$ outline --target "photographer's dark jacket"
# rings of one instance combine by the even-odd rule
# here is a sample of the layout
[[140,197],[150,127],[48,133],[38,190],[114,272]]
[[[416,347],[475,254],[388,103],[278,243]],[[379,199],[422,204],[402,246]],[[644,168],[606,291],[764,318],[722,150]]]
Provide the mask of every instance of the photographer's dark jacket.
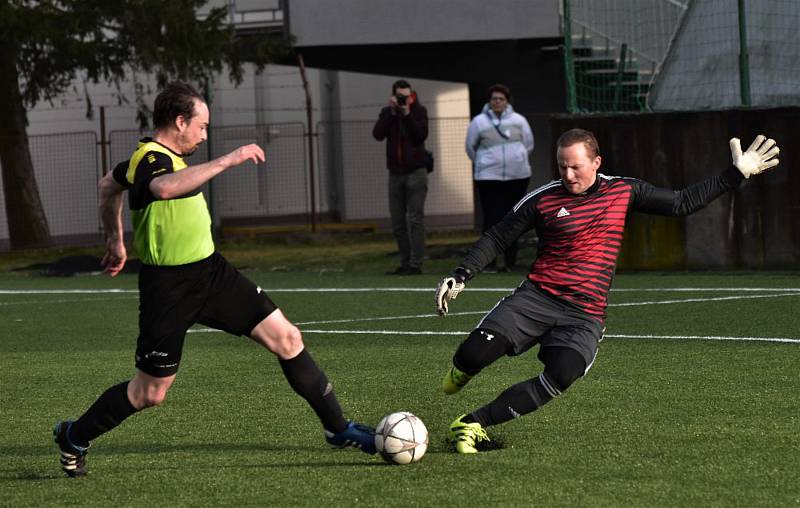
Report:
[[392,174],[405,174],[426,166],[426,153],[424,143],[428,135],[428,120],[426,108],[416,101],[411,104],[409,115],[404,116],[400,111],[387,106],[382,109],[373,130],[373,137],[380,142],[387,138],[386,149],[387,167]]

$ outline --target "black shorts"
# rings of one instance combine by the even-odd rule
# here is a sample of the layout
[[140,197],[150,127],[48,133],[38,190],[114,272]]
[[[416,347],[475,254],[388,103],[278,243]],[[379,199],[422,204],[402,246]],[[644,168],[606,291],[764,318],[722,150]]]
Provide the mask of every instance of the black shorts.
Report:
[[192,325],[198,323],[237,335],[248,335],[254,327],[277,308],[266,294],[231,265],[217,252],[207,258],[191,264],[176,266],[157,266],[143,265],[139,275],[140,310],[139,317],[140,334],[137,340],[136,368],[154,377],[166,377],[176,373],[180,362],[185,334]]
[[584,359],[587,372],[596,357],[598,343],[602,337],[603,324],[568,302],[558,300],[540,290],[535,284],[526,279],[514,292],[500,301],[479,323],[477,327],[493,331],[508,338],[514,347],[509,356],[519,355],[539,343],[541,359],[541,349],[549,347],[567,347],[580,353]]

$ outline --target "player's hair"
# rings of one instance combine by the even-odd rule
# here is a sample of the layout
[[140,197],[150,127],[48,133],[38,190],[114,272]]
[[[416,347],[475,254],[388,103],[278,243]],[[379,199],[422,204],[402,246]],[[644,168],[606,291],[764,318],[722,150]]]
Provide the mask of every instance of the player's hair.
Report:
[[564,132],[558,139],[557,142],[557,148],[565,148],[578,143],[583,143],[590,158],[593,158],[600,155],[599,145],[593,133],[587,130],[576,128]]
[[510,88],[505,85],[501,84],[493,84],[487,91],[487,101],[491,101],[491,96],[492,98],[493,93],[498,92],[503,94],[509,104],[512,100],[512,96],[510,90]]
[[206,102],[201,94],[191,85],[187,83],[179,81],[175,81],[167,84],[165,88],[159,93],[155,100],[153,114],[153,121],[155,129],[167,127],[173,123],[178,116],[183,116],[186,121],[188,121],[195,116],[195,100]]
[[400,88],[407,88],[411,89],[412,88],[409,82],[405,80],[401,79],[393,83],[392,88],[392,95],[396,94],[397,89]]

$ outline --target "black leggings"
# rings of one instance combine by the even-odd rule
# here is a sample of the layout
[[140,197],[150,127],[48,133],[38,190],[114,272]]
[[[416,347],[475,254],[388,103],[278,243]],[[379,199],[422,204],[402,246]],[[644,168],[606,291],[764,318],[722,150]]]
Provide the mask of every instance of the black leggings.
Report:
[[[475,375],[501,357],[512,351],[512,344],[507,338],[490,330],[479,328],[473,331],[457,350],[453,359],[453,364],[460,370],[470,375]],[[575,350],[565,347],[547,347],[540,350],[539,357],[545,366],[544,370],[547,375],[557,386],[560,391],[564,391],[580,377],[584,374],[586,366],[583,356]]]
[[[503,218],[525,194],[527,190],[529,178],[503,181],[493,180],[476,180],[475,183],[477,188],[482,209],[482,232],[484,233]],[[516,262],[518,245],[516,241],[507,247],[504,253],[505,267],[513,267]]]

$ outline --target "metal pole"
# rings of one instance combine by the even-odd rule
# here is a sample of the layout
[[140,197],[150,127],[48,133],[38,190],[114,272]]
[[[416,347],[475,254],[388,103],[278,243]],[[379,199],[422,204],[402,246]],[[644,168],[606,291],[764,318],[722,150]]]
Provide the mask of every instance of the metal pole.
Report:
[[306,77],[304,61],[302,55],[298,53],[298,62],[306,99],[306,108],[308,128],[308,143],[309,165],[310,202],[311,226],[312,233],[317,231],[317,215],[315,181],[314,146],[314,137],[312,111],[312,104],[308,81]]
[[[106,175],[108,171],[107,152],[106,148],[108,143],[106,135],[106,129],[105,106],[100,106],[100,140],[97,144],[99,145],[101,154],[101,168],[102,176]],[[98,215],[98,228],[101,234],[101,238],[105,238],[103,234],[104,230],[102,219]],[[98,192],[98,206],[100,197]]]
[[107,149],[108,141],[106,137],[106,127],[105,106],[100,106],[100,147],[101,151],[102,171],[102,175],[104,176],[107,174],[108,170]]
[[[213,195],[214,180],[213,178],[208,181],[208,202],[209,212],[211,219],[212,229],[216,234],[217,227],[217,223],[214,211],[215,209]],[[212,131],[210,127],[207,130],[207,138],[206,142],[207,160],[213,160],[212,141]],[[203,93],[206,104],[210,110],[211,102],[211,91],[208,78],[204,82]]]
[[738,0],[739,40],[740,44],[739,65],[741,101],[743,106],[751,106],[750,78],[749,59],[747,44],[747,36],[745,12],[745,0]]
[[620,53],[617,76],[616,84],[614,92],[613,105],[613,111],[618,111],[622,90],[622,82],[624,77],[626,60],[627,44],[623,43],[621,46]]
[[564,42],[564,65],[566,81],[567,104],[566,105],[568,111],[572,113],[577,112],[577,103],[576,92],[575,73],[573,57],[571,25],[571,19],[570,0],[563,0],[563,20]]

